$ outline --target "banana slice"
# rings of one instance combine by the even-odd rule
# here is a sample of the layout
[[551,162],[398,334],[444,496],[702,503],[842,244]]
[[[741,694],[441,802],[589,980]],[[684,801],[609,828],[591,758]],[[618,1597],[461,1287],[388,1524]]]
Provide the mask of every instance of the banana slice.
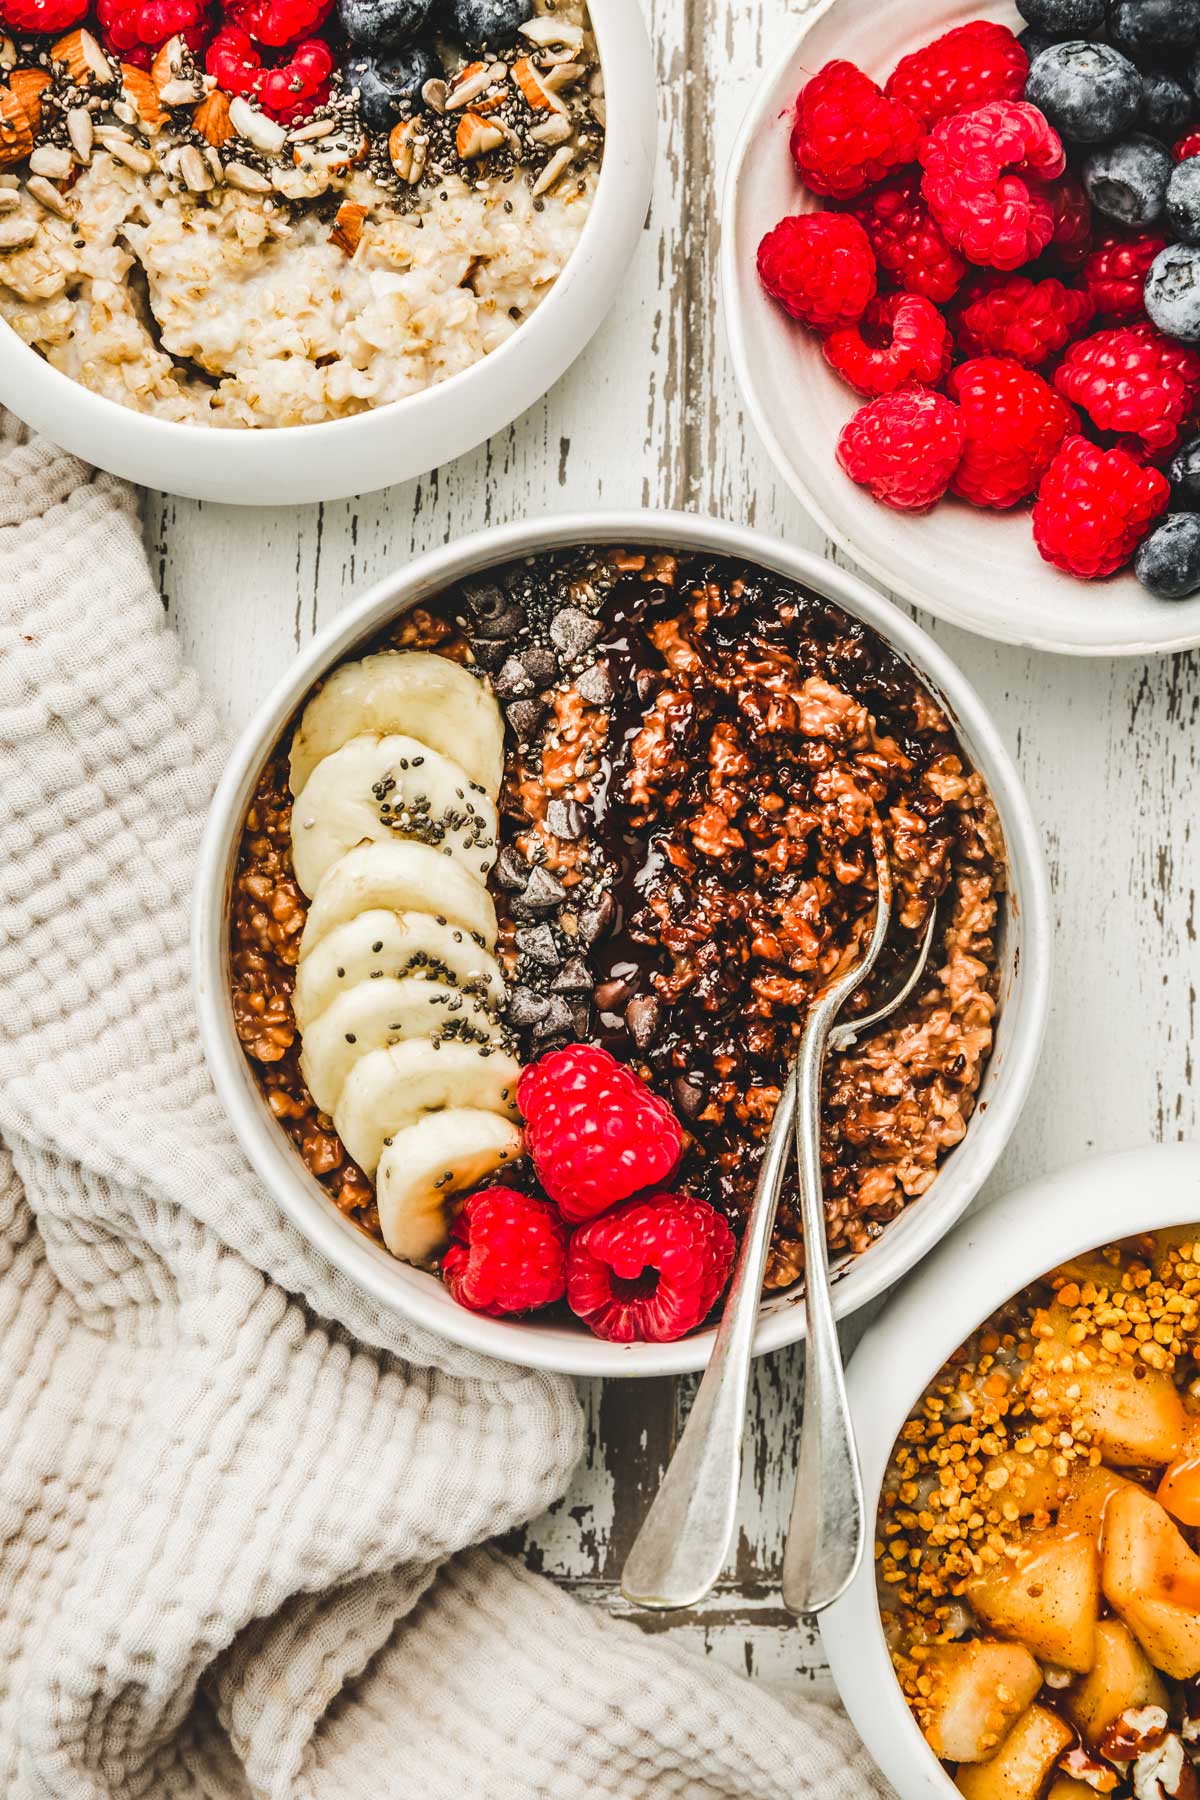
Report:
[[378,1165],[376,1199],[385,1243],[394,1256],[411,1263],[425,1264],[445,1245],[458,1198],[503,1164],[515,1161],[521,1154],[521,1133],[515,1125],[492,1112],[469,1108],[455,1108],[425,1115],[419,1121],[400,1130],[385,1149]]
[[490,950],[496,943],[497,928],[494,904],[485,887],[463,869],[456,859],[444,857],[426,845],[401,839],[364,844],[351,849],[330,868],[312,902],[302,936],[300,954],[302,961],[332,930],[362,912],[373,909],[421,912],[466,930]]
[[419,979],[386,977],[378,981],[364,980],[334,1001],[304,1033],[299,1065],[318,1109],[332,1115],[339,1102],[346,1079],[354,1063],[368,1053],[416,1036],[503,1045],[502,1028],[481,1001],[450,986]]
[[418,840],[458,860],[468,872],[484,883],[496,858],[498,822],[494,801],[474,788],[458,763],[409,736],[366,733],[350,740],[318,764],[292,810],[292,849],[294,872],[302,890],[311,897],[331,865],[358,843],[398,838]]
[[301,1033],[340,995],[364,980],[409,976],[463,988],[497,1011],[504,1003],[506,990],[499,964],[461,926],[438,922],[431,914],[374,909],[361,913],[334,928],[306,955],[303,944],[293,995],[293,1012]]
[[368,1176],[373,1176],[385,1147],[405,1127],[425,1114],[448,1108],[479,1109],[516,1120],[515,1094],[522,1067],[507,1051],[446,1039],[436,1051],[429,1038],[414,1038],[364,1055],[351,1067],[333,1116],[337,1133],[351,1156]]
[[317,763],[363,732],[404,733],[453,758],[493,799],[498,795],[503,771],[503,724],[498,705],[484,682],[460,665],[434,653],[417,651],[384,651],[338,667],[308,704],[293,737],[289,773],[293,794],[300,796]]

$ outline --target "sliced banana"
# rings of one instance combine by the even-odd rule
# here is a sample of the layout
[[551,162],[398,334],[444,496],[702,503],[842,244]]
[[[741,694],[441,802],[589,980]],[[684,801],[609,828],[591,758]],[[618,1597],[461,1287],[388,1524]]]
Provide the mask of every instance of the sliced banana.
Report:
[[472,785],[459,763],[409,736],[363,733],[323,759],[314,770],[292,810],[292,855],[296,880],[310,898],[333,863],[358,843],[399,838],[417,840],[456,860],[477,880],[485,882],[496,858],[498,821],[495,803]]
[[442,1037],[503,1046],[502,1028],[483,1002],[447,985],[414,978],[387,978],[363,981],[338,998],[305,1031],[299,1065],[318,1109],[333,1115],[351,1067],[365,1054],[412,1037]]
[[303,945],[293,993],[293,1012],[301,1033],[340,995],[364,980],[408,976],[460,987],[484,1000],[493,1011],[503,1006],[506,992],[502,973],[496,960],[461,926],[439,922],[431,914],[370,909],[335,927],[306,955]]
[[302,937],[300,955],[303,960],[336,927],[364,911],[375,909],[422,912],[466,930],[490,949],[495,945],[497,932],[495,908],[487,889],[453,860],[424,845],[399,838],[357,846],[331,866],[311,904]]
[[522,1067],[507,1051],[446,1039],[436,1050],[429,1038],[415,1038],[363,1055],[350,1069],[333,1115],[336,1131],[352,1158],[371,1177],[385,1148],[401,1129],[426,1114],[448,1108],[478,1109],[517,1119],[515,1094]]
[[318,763],[362,732],[406,733],[459,762],[468,776],[494,798],[499,792],[503,770],[503,722],[497,703],[484,682],[448,658],[424,651],[384,651],[338,667],[308,704],[292,739],[290,766],[292,792],[299,797]]
[[446,1243],[458,1198],[503,1164],[515,1162],[521,1153],[521,1135],[516,1125],[492,1112],[471,1108],[455,1108],[428,1114],[396,1133],[378,1163],[376,1197],[384,1241],[394,1256],[411,1263],[427,1264]]

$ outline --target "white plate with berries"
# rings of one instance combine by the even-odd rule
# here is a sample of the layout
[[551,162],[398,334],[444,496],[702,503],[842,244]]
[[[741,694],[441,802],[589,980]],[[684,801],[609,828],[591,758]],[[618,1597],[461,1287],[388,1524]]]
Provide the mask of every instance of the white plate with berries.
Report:
[[724,313],[737,375],[752,417],[783,477],[831,538],[881,583],[927,611],[994,639],[1078,656],[1176,651],[1200,644],[1200,496],[1200,303],[1190,297],[1193,265],[1200,291],[1199,159],[1200,102],[1179,72],[1193,56],[1187,21],[1173,25],[1180,43],[1142,45],[1135,21],[1115,43],[1100,42],[1104,9],[1087,35],[1064,43],[1054,0],[1027,0],[1032,27],[1011,8],[954,3],[927,12],[834,0],[811,20],[749,109],[728,170],[722,250]]

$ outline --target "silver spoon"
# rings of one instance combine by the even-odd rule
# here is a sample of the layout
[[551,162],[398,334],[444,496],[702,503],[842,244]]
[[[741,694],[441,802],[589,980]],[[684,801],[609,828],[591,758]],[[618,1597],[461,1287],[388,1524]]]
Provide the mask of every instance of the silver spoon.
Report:
[[[890,923],[891,874],[881,840],[875,839],[878,899],[873,935],[861,961],[841,976],[808,1019],[799,1051],[785,1081],[764,1152],[754,1199],[712,1353],[683,1433],[651,1507],[625,1562],[621,1586],[626,1599],[645,1608],[674,1609],[697,1604],[714,1586],[724,1566],[735,1527],[749,1374],[767,1256],[792,1133],[797,1125],[800,1069],[810,1067],[818,1104],[822,1053],[835,1013],[868,975],[882,948]],[[841,1411],[832,1409],[833,1431],[842,1431],[842,1449],[822,1457],[823,1473],[839,1466],[852,1469],[859,1516],[857,1560],[862,1544],[862,1502],[829,1297],[827,1261],[822,1257],[820,1287],[828,1317],[828,1336],[821,1335],[814,1360],[835,1365],[834,1387],[841,1392]],[[846,1028],[847,1040],[894,1009],[920,979],[934,934],[932,918],[918,962],[900,994],[868,1018]],[[818,1164],[816,1232],[805,1223],[806,1241],[824,1243]],[[820,1021],[820,1044],[814,1053],[814,1014]],[[817,1380],[806,1366],[806,1398]],[[808,1295],[811,1363],[812,1302]]]

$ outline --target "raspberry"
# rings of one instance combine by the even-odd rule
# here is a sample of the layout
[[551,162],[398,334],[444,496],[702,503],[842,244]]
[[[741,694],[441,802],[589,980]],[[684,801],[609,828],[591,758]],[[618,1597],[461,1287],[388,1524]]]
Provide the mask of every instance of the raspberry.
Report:
[[838,462],[853,481],[869,490],[876,499],[900,511],[927,510],[943,496],[960,458],[964,440],[964,426],[957,407],[943,395],[932,389],[911,385],[862,406],[842,430],[837,447]]
[[1035,108],[1022,101],[995,101],[940,121],[919,152],[924,171],[921,190],[948,242],[971,262],[1011,270],[1033,259],[1047,247],[1055,230],[1055,209],[1050,193],[1040,184],[1061,175],[1066,162],[1060,137]]
[[1049,247],[1060,267],[1070,270],[1076,269],[1084,262],[1092,247],[1092,207],[1080,178],[1070,169],[1048,189],[1056,218]]
[[1200,153],[1200,131],[1194,130],[1187,133],[1176,142],[1172,149],[1172,156],[1177,161],[1186,160]]
[[876,263],[865,231],[854,218],[829,211],[786,217],[760,241],[756,265],[764,288],[794,317],[820,330],[853,323],[859,319],[876,291]]
[[823,349],[826,360],[860,395],[875,396],[892,393],[907,382],[938,383],[950,367],[952,347],[948,325],[930,301],[916,295],[894,294],[871,302],[860,324],[837,328],[824,339]]
[[576,1223],[599,1214],[638,1191],[666,1179],[678,1163],[682,1147],[681,1130],[671,1109],[628,1069],[599,1047],[577,1043],[549,1053],[522,1071],[516,1099],[526,1122],[526,1142],[544,1189],[569,1221]]
[[442,1275],[454,1299],[465,1308],[494,1317],[530,1311],[556,1302],[565,1293],[567,1231],[560,1216],[549,1202],[500,1186],[473,1193],[457,1215],[442,1263]]
[[1039,552],[1045,560],[1082,580],[1110,575],[1127,562],[1155,519],[1167,509],[1170,493],[1169,482],[1159,469],[1142,467],[1120,449],[1103,450],[1080,436],[1067,437],[1043,478],[1032,512],[1033,533]]
[[1010,29],[1002,25],[979,20],[952,29],[901,60],[885,85],[886,96],[904,102],[928,129],[948,115],[994,100],[1017,100],[1022,96],[1030,59]]
[[1052,276],[1036,281],[1022,275],[1002,275],[980,278],[956,308],[956,344],[966,356],[991,355],[1009,357],[1034,368],[1064,346],[1090,323],[1095,308],[1089,292],[1069,288]]
[[736,1253],[734,1236],[725,1218],[706,1202],[685,1195],[657,1194],[630,1202],[576,1231],[570,1243],[567,1261],[567,1299],[572,1310],[599,1337],[616,1342],[673,1341],[703,1323],[725,1285]]
[[96,14],[99,35],[105,47],[118,59],[148,69],[157,49],[174,36],[180,36],[193,52],[199,52],[207,40],[210,28],[207,6],[200,0],[97,0]]
[[241,28],[257,43],[274,48],[286,47],[314,34],[325,21],[332,9],[333,0],[226,0],[225,13],[227,21]]
[[797,98],[796,119],[790,137],[791,153],[800,176],[814,193],[844,198],[855,196],[896,168],[915,160],[921,136],[920,123],[906,105],[886,97],[880,88],[850,62],[835,59],[811,77]]
[[965,275],[966,263],[950,247],[920,193],[920,174],[914,171],[907,171],[884,182],[850,208],[865,230],[880,269],[906,291],[926,297],[937,304],[944,304],[955,293]]
[[980,357],[964,363],[953,371],[948,383],[949,394],[958,402],[965,435],[963,452],[951,484],[952,492],[978,506],[999,509],[1009,508],[1033,493],[1066,434],[1079,430],[1078,417],[1041,376],[1007,357]]
[[0,0],[0,30],[22,35],[60,33],[80,23],[86,16],[89,9],[89,0]]
[[291,123],[327,100],[334,59],[328,45],[322,39],[311,39],[296,45],[286,62],[264,68],[259,51],[244,30],[237,26],[224,25],[210,44],[206,58],[206,68],[225,92],[237,96],[254,95],[265,112],[281,123]]
[[1148,323],[1103,330],[1073,344],[1054,375],[1055,385],[1060,393],[1084,410],[1098,430],[1137,434],[1151,450],[1164,449],[1176,442],[1180,427],[1191,411],[1200,389],[1200,354],[1166,338]]
[[1167,236],[1155,230],[1135,234],[1112,233],[1105,236],[1083,265],[1082,278],[1092,296],[1097,313],[1113,320],[1139,320],[1145,317],[1143,295],[1146,275],[1154,259],[1167,244]]

